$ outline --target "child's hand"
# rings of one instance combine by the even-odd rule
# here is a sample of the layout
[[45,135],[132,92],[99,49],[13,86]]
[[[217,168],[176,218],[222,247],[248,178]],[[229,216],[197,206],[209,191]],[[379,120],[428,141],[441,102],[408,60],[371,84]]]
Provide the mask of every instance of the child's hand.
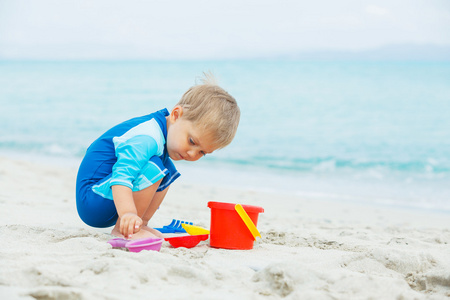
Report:
[[120,222],[120,233],[126,238],[131,238],[133,234],[139,231],[143,223],[142,219],[136,214],[134,213],[126,213],[121,217]]

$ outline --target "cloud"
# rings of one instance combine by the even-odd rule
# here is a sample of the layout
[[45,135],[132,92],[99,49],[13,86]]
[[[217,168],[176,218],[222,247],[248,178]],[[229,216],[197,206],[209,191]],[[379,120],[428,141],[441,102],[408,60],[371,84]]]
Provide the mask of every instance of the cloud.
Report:
[[143,59],[205,59],[277,56],[301,51],[324,50],[356,51],[398,43],[428,43],[441,45],[450,44],[450,26],[449,9],[439,0],[417,1],[413,6],[406,0],[381,0],[374,5],[361,0],[326,1],[322,0],[308,2],[289,0],[250,0],[246,1],[234,0],[173,0],[169,1],[149,0],[120,1],[114,0],[68,0],[64,1],[52,0],[29,1],[25,0],[0,0],[0,58],[95,59]]
[[373,5],[367,5],[365,11],[368,13],[372,15],[381,16],[385,16],[389,14],[390,13],[388,9],[379,6]]

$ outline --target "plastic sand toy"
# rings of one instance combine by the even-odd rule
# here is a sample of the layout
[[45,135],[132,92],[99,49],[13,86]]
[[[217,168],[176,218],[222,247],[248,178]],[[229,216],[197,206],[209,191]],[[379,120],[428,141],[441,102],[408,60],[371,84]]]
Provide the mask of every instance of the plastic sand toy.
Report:
[[214,248],[219,248],[239,250],[247,250],[252,249],[256,237],[261,236],[257,229],[258,214],[265,212],[262,207],[221,202],[208,202],[208,207],[211,208],[210,242],[210,246]]
[[161,228],[153,228],[163,233],[186,233],[186,231],[182,226],[182,224],[186,224],[190,225],[194,224],[192,222],[188,222],[179,220],[173,219],[171,223],[168,225],[164,226]]
[[126,248],[131,252],[139,252],[143,250],[161,251],[160,250],[162,245],[163,239],[159,238],[146,238],[134,240],[128,240],[121,238],[113,238],[115,239],[111,239],[107,242],[114,248]]
[[191,235],[187,236],[173,237],[165,238],[165,240],[169,242],[172,246],[176,248],[180,247],[191,248],[196,246],[200,241],[207,240],[209,236],[208,234],[205,234],[201,235]]
[[182,224],[182,226],[186,231],[188,234],[193,235],[198,235],[209,234],[210,232],[210,231],[206,229],[199,226],[197,226],[186,224]]

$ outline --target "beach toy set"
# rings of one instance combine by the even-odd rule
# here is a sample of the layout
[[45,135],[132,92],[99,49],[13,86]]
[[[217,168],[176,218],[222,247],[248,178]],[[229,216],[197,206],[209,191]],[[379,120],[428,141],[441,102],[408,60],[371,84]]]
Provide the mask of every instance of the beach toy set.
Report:
[[185,222],[181,223],[181,227],[189,234],[188,236],[172,237],[165,238],[165,240],[169,242],[172,246],[176,248],[181,247],[190,248],[194,247],[201,241],[207,240],[209,236],[210,231],[199,226],[192,225],[192,222]]
[[113,247],[127,248],[130,252],[139,252],[143,250],[147,250],[160,251],[163,240],[170,242],[170,245],[176,248],[181,247],[190,248],[194,247],[204,240],[210,239],[210,246],[214,248],[218,248],[238,250],[246,250],[253,249],[253,245],[256,238],[261,236],[257,228],[257,223],[259,214],[264,212],[263,207],[220,202],[208,202],[208,206],[211,210],[211,217],[210,230],[195,225],[191,222],[187,222],[174,219],[170,224],[156,229],[163,233],[186,233],[190,235],[187,235],[162,238],[153,238],[134,240],[127,240],[120,238],[112,239],[108,241]]

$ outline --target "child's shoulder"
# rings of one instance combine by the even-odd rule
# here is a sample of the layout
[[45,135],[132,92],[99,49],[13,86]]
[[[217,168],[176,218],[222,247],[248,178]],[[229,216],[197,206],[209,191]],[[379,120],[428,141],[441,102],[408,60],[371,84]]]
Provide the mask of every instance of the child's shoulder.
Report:
[[165,124],[165,119],[169,114],[168,110],[165,108],[155,112],[145,115],[133,118],[123,122],[116,126],[118,126],[124,124],[130,124],[135,126],[148,121],[154,119],[159,123],[161,124]]

